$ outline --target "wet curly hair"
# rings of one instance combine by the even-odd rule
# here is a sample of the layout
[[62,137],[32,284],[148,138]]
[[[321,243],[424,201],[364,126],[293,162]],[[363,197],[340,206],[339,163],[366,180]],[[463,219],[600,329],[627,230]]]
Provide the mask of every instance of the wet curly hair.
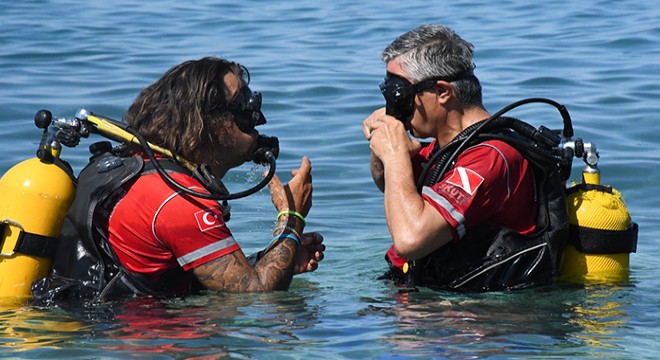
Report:
[[124,119],[128,124],[143,135],[147,141],[167,149],[177,156],[196,163],[209,161],[203,157],[212,149],[217,149],[229,144],[221,144],[219,137],[231,117],[227,108],[231,101],[229,90],[224,81],[225,75],[231,72],[243,81],[239,86],[245,86],[246,69],[238,63],[215,57],[205,57],[198,60],[189,60],[172,67],[155,82],[142,90],[130,107]]

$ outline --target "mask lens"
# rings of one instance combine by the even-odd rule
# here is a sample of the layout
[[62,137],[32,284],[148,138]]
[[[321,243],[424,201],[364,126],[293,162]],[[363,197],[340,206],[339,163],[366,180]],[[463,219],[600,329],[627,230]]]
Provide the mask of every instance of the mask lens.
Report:
[[246,93],[247,100],[245,106],[245,110],[247,111],[251,111],[256,112],[261,111],[262,97],[261,93],[257,92],[252,92],[248,89]]
[[262,99],[262,95],[258,92],[252,92],[248,86],[244,86],[234,102],[230,107],[231,112],[234,116],[234,120],[240,130],[246,133],[252,133],[252,132],[256,126],[266,124],[266,119],[261,111]]
[[399,76],[388,73],[384,81],[379,86],[386,102],[386,114],[394,117],[402,121],[406,121],[411,118],[414,112],[414,92],[411,84],[405,79]]

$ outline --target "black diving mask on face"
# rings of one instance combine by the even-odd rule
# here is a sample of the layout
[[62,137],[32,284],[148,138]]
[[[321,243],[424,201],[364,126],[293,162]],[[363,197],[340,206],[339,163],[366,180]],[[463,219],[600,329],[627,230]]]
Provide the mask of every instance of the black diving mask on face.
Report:
[[415,84],[412,84],[404,78],[393,73],[387,72],[385,79],[379,86],[382,93],[386,101],[386,114],[394,117],[402,122],[406,122],[410,120],[414,113],[415,95],[421,92],[435,87],[438,81],[442,81],[451,82],[466,78],[474,73],[470,70],[452,77],[440,77],[423,80]]
[[261,110],[262,100],[262,95],[258,92],[253,92],[246,84],[240,91],[235,100],[229,104],[228,109],[233,115],[234,121],[239,129],[245,133],[249,134],[253,132],[256,126],[262,125],[266,123],[266,119]]
[[406,122],[413,116],[415,95],[420,92],[434,87],[437,81],[432,79],[422,81],[416,84],[412,84],[404,78],[388,72],[384,80],[379,86],[382,93],[386,101],[386,114],[392,116],[401,121]]

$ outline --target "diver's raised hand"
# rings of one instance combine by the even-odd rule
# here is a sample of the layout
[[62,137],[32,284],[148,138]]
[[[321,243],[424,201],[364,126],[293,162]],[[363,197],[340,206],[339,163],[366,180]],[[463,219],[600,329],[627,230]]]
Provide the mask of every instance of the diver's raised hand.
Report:
[[311,163],[308,157],[304,156],[302,159],[300,168],[296,169],[292,171],[293,178],[284,186],[278,177],[274,176],[269,183],[269,187],[271,192],[273,204],[278,211],[289,210],[297,212],[306,217],[312,205],[312,189]]
[[422,147],[420,142],[410,137],[407,132],[406,125],[402,122],[393,117],[386,114],[384,107],[373,112],[368,118],[363,121],[363,134],[369,142],[372,153],[379,160],[385,162],[391,157],[403,156],[409,158],[415,155]]

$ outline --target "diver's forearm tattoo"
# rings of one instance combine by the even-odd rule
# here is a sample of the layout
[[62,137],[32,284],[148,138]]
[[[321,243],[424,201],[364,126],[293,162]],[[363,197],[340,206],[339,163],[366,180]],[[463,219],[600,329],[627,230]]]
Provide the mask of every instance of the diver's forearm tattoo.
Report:
[[285,239],[269,251],[256,263],[255,267],[251,267],[242,252],[238,251],[211,261],[194,269],[194,273],[202,285],[208,289],[232,292],[256,292],[276,290],[285,290],[289,287],[294,271],[296,252],[296,245],[291,239]]

